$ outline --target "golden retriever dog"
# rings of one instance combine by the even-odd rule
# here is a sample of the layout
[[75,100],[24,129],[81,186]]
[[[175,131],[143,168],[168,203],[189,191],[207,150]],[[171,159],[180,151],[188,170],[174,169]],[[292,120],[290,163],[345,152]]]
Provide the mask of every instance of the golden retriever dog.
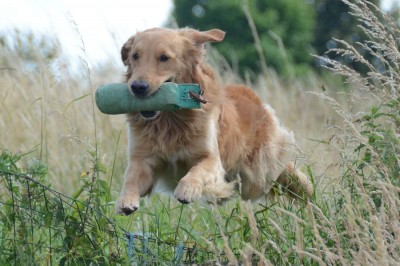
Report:
[[199,84],[204,93],[203,97],[209,101],[199,109],[168,112],[153,111],[129,113],[127,117],[128,125],[128,163],[120,196],[116,203],[116,209],[118,213],[129,215],[138,209],[140,198],[152,192],[157,184],[161,183],[164,189],[173,191],[177,200],[183,203],[189,203],[200,200],[211,202],[219,202],[230,197],[237,188],[243,199],[255,201],[266,196],[276,183],[282,184],[295,193],[312,194],[312,185],[304,174],[294,168],[293,162],[294,140],[293,135],[281,126],[271,107],[265,105],[251,89],[242,85],[224,85],[219,82],[209,64],[205,62],[205,53],[204,44],[208,42],[221,42],[226,34],[218,28],[203,32],[188,28],[175,30],[162,28],[155,28],[140,32],[128,39],[121,49],[122,61],[127,68],[126,79],[133,95],[140,98],[149,97],[158,90],[162,83],[167,82]]

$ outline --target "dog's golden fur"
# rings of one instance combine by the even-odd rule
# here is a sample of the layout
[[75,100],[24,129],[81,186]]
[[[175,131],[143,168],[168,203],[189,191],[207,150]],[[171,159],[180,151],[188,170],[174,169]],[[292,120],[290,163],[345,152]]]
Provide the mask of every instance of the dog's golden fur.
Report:
[[[248,88],[242,85],[223,85],[217,80],[211,67],[204,60],[204,43],[209,42],[218,42],[223,40],[225,33],[216,29],[204,32],[186,28],[178,30],[156,28],[137,33],[127,41],[121,49],[122,60],[127,67],[126,81],[129,85],[138,80],[145,81],[148,85],[148,95],[154,93],[162,83],[168,80],[178,83],[198,83],[204,91],[204,96],[209,102],[197,110],[182,110],[175,112],[161,112],[150,120],[138,113],[127,114],[129,127],[128,166],[126,170],[122,191],[116,205],[117,211],[128,215],[139,207],[139,198],[151,192],[157,182],[163,183],[164,187],[174,190],[175,197],[181,202],[188,203],[201,199],[216,202],[231,196],[237,183],[231,182],[239,177],[239,192],[243,199],[257,200],[268,194],[276,181],[287,186],[295,193],[300,193],[302,187],[308,194],[312,194],[312,187],[306,176],[294,168],[292,162],[294,140],[292,134],[280,125],[272,109],[266,105]],[[290,183],[291,178],[296,182]]]

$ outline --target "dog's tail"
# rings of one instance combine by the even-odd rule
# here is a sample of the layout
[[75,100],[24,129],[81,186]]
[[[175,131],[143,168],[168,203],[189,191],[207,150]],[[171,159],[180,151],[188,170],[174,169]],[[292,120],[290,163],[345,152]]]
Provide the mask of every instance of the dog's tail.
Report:
[[281,173],[276,182],[281,185],[287,193],[290,196],[296,199],[306,199],[312,197],[314,190],[313,185],[310,179],[303,173],[297,169],[295,169],[293,164],[289,163],[285,170]]

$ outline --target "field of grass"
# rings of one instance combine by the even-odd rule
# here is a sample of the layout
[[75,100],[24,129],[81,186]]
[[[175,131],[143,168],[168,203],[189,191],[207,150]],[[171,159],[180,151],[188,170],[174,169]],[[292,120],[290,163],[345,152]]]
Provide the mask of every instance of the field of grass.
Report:
[[[400,75],[399,28],[382,15],[375,16],[361,1],[352,9],[360,18],[371,40],[363,44],[340,43],[342,48],[332,52],[349,56],[367,67],[367,74],[358,73],[337,62],[327,60],[328,73],[282,79],[270,70],[255,81],[241,81],[237,75],[228,70],[218,55],[211,56],[221,77],[228,82],[247,82],[265,101],[272,105],[285,126],[294,131],[298,145],[297,162],[312,179],[315,187],[315,194],[308,202],[294,202],[283,196],[264,203],[250,203],[235,199],[221,206],[197,203],[184,206],[168,195],[157,194],[141,200],[141,209],[131,217],[117,216],[114,211],[114,202],[120,190],[126,163],[126,128],[124,116],[109,116],[101,114],[94,105],[93,96],[95,90],[100,84],[121,81],[124,69],[118,58],[111,58],[104,66],[89,68],[83,58],[78,72],[64,67],[68,62],[56,57],[50,60],[37,51],[28,61],[24,54],[3,45],[0,50],[0,111],[0,265],[27,265],[151,264],[165,264],[324,265],[398,265],[400,260]],[[380,69],[356,52],[359,47],[367,50],[381,62]]]

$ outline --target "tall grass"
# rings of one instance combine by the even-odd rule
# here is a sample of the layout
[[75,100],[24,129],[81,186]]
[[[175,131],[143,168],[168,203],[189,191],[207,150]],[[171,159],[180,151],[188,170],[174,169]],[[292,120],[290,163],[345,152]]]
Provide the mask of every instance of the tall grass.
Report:
[[[183,206],[170,196],[156,195],[142,200],[140,210],[132,217],[115,216],[112,204],[120,188],[125,164],[126,138],[124,116],[106,116],[93,111],[92,93],[97,86],[103,83],[119,81],[123,72],[122,65],[113,59],[102,68],[83,69],[72,73],[62,67],[63,61],[40,57],[40,52],[32,65],[27,66],[22,56],[10,58],[9,53],[0,54],[7,69],[0,70],[1,89],[0,106],[0,147],[3,151],[0,162],[0,204],[5,207],[0,213],[0,247],[11,246],[8,254],[0,257],[0,262],[12,259],[15,263],[70,264],[78,263],[141,264],[222,263],[252,265],[333,265],[395,265],[400,263],[400,158],[400,111],[399,29],[392,20],[366,1],[356,0],[348,3],[369,38],[365,42],[352,44],[337,40],[341,47],[330,52],[350,57],[366,66],[368,71],[362,74],[341,63],[323,57],[329,70],[346,79],[346,85],[339,84],[338,79],[327,76],[323,78],[312,74],[302,78],[283,80],[270,70],[253,83],[247,81],[264,100],[272,105],[284,124],[295,132],[299,148],[298,162],[313,179],[316,187],[314,197],[304,204],[295,203],[283,197],[262,204],[253,204],[236,199],[222,206],[197,203]],[[229,82],[241,81],[218,56],[214,55],[220,76]],[[64,211],[53,215],[54,210],[43,199],[52,197],[53,206],[63,206]],[[37,183],[52,187],[57,193],[50,192]],[[374,57],[364,57],[359,48],[367,51]],[[83,226],[81,221],[91,221]]]
[[[2,84],[1,88],[0,147],[15,152],[33,151],[30,157],[38,157],[48,165],[51,182],[59,189],[71,192],[81,173],[89,170],[91,157],[89,153],[98,145],[106,151],[101,157],[108,166],[114,163],[114,152],[121,144],[116,142],[120,134],[124,134],[124,118],[105,116],[95,110],[98,117],[97,126],[99,128],[98,139],[95,138],[94,131],[93,105],[91,95],[94,89],[101,84],[114,80],[118,81],[122,75],[122,66],[118,67],[114,61],[110,60],[108,70],[92,69],[90,74],[84,63],[78,63],[79,67],[69,68],[72,62],[62,57],[50,60],[37,51],[33,65],[26,63],[26,59],[19,52],[20,46],[10,50],[7,46],[3,47],[2,60],[8,68],[0,71]],[[117,170],[123,168],[125,151],[121,148],[114,167]],[[27,41],[23,36],[15,35],[15,39],[22,39],[21,46],[35,46]],[[50,49],[62,49],[56,46]],[[115,173],[121,175],[122,170]]]

